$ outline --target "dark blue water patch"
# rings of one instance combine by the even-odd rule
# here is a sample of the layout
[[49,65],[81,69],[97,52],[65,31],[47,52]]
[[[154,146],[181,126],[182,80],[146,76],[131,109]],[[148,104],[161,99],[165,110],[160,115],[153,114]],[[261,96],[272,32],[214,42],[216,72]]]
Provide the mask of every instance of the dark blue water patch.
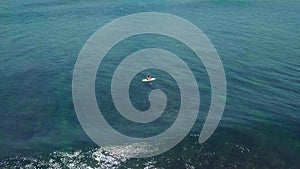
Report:
[[[1,139],[0,143],[2,152],[6,152],[0,155],[3,156],[13,155],[21,152],[25,154],[40,151],[51,151],[51,149],[60,148],[68,144],[73,144],[71,140],[75,138],[80,138],[79,140],[90,142],[84,132],[81,128],[73,108],[72,97],[65,97],[71,95],[71,89],[68,84],[71,80],[61,73],[57,79],[52,73],[40,71],[38,68],[35,70],[27,71],[21,74],[15,75],[13,79],[9,78],[5,78],[7,83],[10,83],[10,86],[0,86],[6,91],[1,93],[0,120]],[[11,94],[13,94],[17,100],[11,100]],[[50,76],[54,77],[51,81],[46,80]],[[33,79],[41,79],[38,82]],[[12,109],[8,109],[8,107],[15,107]],[[58,91],[58,86],[61,86]]]
[[[263,167],[266,168],[270,167],[275,168],[296,168],[299,164],[297,151],[300,149],[296,147],[297,142],[288,139],[291,137],[282,137],[282,135],[275,136],[272,132],[266,135],[261,131],[252,129],[243,126],[236,128],[219,128],[217,132],[210,139],[210,141],[203,144],[198,143],[198,135],[193,133],[188,136],[178,145],[169,151],[157,156],[148,158],[136,159],[117,154],[127,150],[125,147],[115,147],[114,151],[105,151],[105,149],[88,147],[83,147],[80,149],[72,148],[68,148],[54,151],[50,153],[39,153],[29,156],[19,156],[0,160],[0,166],[6,168],[11,167],[34,166],[42,168],[49,167],[63,168],[67,166],[82,166],[96,168],[110,168],[114,167],[119,168],[150,167],[157,168],[187,168],[187,166],[198,168],[259,168]],[[280,141],[288,142],[290,146],[275,147]],[[268,144],[261,144],[265,142]],[[275,154],[273,150],[276,150]],[[275,131],[271,129],[270,131]]]

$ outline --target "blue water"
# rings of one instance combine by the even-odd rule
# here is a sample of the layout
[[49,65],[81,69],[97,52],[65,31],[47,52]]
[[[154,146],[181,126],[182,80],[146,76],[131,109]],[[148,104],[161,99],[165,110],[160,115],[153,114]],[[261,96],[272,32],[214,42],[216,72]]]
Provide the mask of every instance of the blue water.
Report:
[[[0,168],[147,168],[300,168],[300,62],[300,1],[281,2],[263,1],[137,1],[87,1],[51,0],[43,1],[31,0],[30,2],[13,0],[0,2],[0,158]],[[133,13],[149,11],[169,13],[185,18],[200,28],[209,38],[218,52],[225,70],[228,94],[224,114],[218,128],[211,138],[203,144],[199,144],[197,140],[209,108],[210,98],[210,83],[203,65],[188,48],[177,41],[160,36],[150,35],[132,37],[120,43],[108,55],[103,64],[103,69],[98,71],[96,83],[97,100],[112,125],[121,132],[136,137],[152,136],[162,132],[172,124],[178,112],[179,96],[175,81],[166,73],[156,70],[146,70],[137,75],[131,84],[130,93],[133,105],[140,110],[146,110],[150,106],[145,97],[152,89],[159,88],[165,91],[171,100],[167,111],[170,112],[151,124],[137,127],[146,130],[142,131],[133,130],[138,125],[123,119],[116,111],[110,98],[108,89],[110,85],[112,73],[124,54],[148,47],[162,47],[171,51],[180,56],[192,70],[198,82],[201,95],[201,104],[198,118],[194,127],[186,138],[178,145],[166,153],[152,158],[134,159],[121,154],[123,150],[134,151],[127,147],[113,147],[109,150],[100,148],[91,141],[80,126],[73,107],[72,96],[72,78],[75,62],[82,47],[92,34],[107,23],[119,17]],[[144,85],[136,81],[148,73],[159,75],[167,81]]]

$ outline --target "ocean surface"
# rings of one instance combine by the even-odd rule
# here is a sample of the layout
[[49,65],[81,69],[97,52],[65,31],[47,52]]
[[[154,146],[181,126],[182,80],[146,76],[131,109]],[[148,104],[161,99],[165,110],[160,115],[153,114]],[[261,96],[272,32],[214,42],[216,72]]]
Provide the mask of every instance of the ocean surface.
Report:
[[[300,5],[300,1],[206,1],[186,0],[179,1],[139,0],[117,1],[99,0],[35,0],[25,1],[13,0],[7,1],[0,1],[0,168],[157,168],[209,168],[248,168],[293,169],[300,168]],[[147,137],[159,134],[169,127],[176,118],[178,113],[180,93],[175,81],[171,76],[163,71],[148,69],[137,74],[130,85],[130,95],[132,103],[138,110],[146,110],[150,106],[147,98],[150,91],[157,88],[162,89],[168,97],[168,112],[151,125],[140,126],[122,118],[117,112],[109,95],[111,79],[114,70],[125,55],[144,48],[157,47],[169,50],[178,55],[192,70],[196,78],[201,95],[199,115],[192,130],[177,146],[162,154],[154,157],[136,159],[126,155],[122,152],[150,151],[151,148],[136,149],[131,146],[121,146],[99,147],[86,135],[77,118],[72,99],[72,79],[74,66],[80,50],[91,35],[101,27],[119,17],[134,13],[151,11],[167,13],[179,16],[191,22],[205,33],[217,50],[224,67],[227,83],[227,97],[225,111],[218,127],[212,136],[203,144],[198,143],[198,137],[209,109],[211,94],[209,78],[203,65],[188,47],[173,39],[153,34],[130,37],[116,45],[108,54],[97,74],[96,87],[97,100],[110,124],[120,132],[135,137]],[[139,82],[147,73],[165,80],[158,80],[151,84],[143,84]]]

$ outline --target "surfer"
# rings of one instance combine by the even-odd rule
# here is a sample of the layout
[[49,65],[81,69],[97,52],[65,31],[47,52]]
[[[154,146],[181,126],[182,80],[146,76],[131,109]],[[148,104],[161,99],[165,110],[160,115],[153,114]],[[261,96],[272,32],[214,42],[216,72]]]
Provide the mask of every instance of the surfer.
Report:
[[157,79],[154,77],[149,76],[151,75],[147,75],[145,79],[142,79],[142,82],[151,82]]

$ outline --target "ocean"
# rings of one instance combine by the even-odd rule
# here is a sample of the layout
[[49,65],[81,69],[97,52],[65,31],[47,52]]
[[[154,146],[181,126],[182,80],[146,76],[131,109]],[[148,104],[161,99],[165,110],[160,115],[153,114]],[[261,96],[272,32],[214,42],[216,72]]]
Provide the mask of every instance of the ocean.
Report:
[[[248,168],[293,169],[300,168],[300,23],[300,1],[260,1],[184,0],[180,1],[114,0],[90,0],[86,1],[76,0],[39,0],[22,1],[0,1],[0,155],[0,168],[158,168]],[[206,34],[218,53],[223,65],[226,77],[227,87],[226,105],[221,121],[212,136],[201,145],[197,140],[208,113],[211,99],[210,80],[203,64],[188,47],[177,41],[164,36],[149,34],[131,37],[117,44],[106,56],[98,69],[95,87],[98,105],[112,127],[124,134],[139,138],[152,136],[163,132],[172,125],[176,118],[180,107],[180,91],[173,77],[163,71],[152,69],[146,69],[135,76],[130,85],[130,98],[133,106],[140,110],[147,110],[150,106],[148,96],[151,90],[160,89],[165,92],[168,98],[167,112],[154,122],[146,125],[133,123],[121,116],[115,108],[109,93],[113,73],[123,57],[133,52],[146,48],[161,48],[171,51],[180,57],[190,67],[197,81],[200,93],[200,108],[195,124],[187,136],[176,146],[163,154],[146,158],[133,158],[123,152],[151,151],[151,146],[137,149],[133,146],[118,146],[100,147],[89,138],[81,126],[75,112],[72,96],[72,82],[74,66],[80,51],[91,35],[106,24],[120,17],[141,12],[158,12],[172,14],[185,19],[194,24]],[[144,84],[139,81],[148,74],[155,75],[158,79],[151,84]]]

